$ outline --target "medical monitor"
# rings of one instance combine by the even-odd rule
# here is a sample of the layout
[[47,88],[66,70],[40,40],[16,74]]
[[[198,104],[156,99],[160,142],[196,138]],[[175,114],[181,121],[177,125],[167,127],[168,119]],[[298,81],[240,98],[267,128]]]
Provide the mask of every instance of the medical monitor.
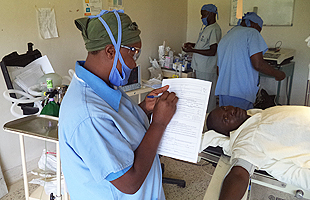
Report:
[[132,69],[130,76],[128,80],[128,83],[126,85],[122,86],[120,86],[121,89],[126,92],[138,89],[142,88],[141,87],[141,69],[139,64],[136,68]]
[[278,48],[269,48],[265,54],[263,55],[263,59],[270,63],[270,64],[281,65],[289,63],[294,57],[295,53],[295,51],[294,49]]

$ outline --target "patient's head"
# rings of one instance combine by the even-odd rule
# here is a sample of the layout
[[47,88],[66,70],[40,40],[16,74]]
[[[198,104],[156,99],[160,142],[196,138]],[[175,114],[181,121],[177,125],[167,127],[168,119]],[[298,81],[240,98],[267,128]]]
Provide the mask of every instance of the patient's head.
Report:
[[207,118],[207,126],[208,130],[214,130],[219,133],[220,133],[230,137],[229,132],[235,130],[244,122],[250,117],[247,113],[246,110],[241,109],[241,108],[230,106],[222,106],[211,111]]

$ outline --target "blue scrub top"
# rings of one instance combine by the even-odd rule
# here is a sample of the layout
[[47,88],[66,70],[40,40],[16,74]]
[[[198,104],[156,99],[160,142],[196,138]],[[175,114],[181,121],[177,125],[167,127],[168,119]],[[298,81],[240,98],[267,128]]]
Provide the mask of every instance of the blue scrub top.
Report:
[[133,164],[134,160],[134,151],[139,145],[149,127],[149,122],[147,117],[143,110],[124,93],[120,90],[111,88],[101,79],[82,67],[85,62],[77,62],[75,70],[77,74],[73,78],[61,104],[59,120],[59,138],[61,161],[63,171],[68,188],[71,200],[99,200],[126,199],[130,200],[153,199],[160,200],[165,199],[162,187],[161,164],[158,156],[156,156],[150,171],[144,182],[138,191],[134,194],[130,195],[120,192],[110,181],[117,179],[129,170]]
[[226,95],[241,98],[253,103],[255,102],[256,96],[258,89],[258,78],[259,72],[255,70],[252,65],[250,57],[255,54],[261,52],[264,54],[267,51],[268,47],[260,33],[254,28],[240,26],[236,26],[225,35],[221,40],[218,46],[218,59],[219,75],[216,88],[215,95]]

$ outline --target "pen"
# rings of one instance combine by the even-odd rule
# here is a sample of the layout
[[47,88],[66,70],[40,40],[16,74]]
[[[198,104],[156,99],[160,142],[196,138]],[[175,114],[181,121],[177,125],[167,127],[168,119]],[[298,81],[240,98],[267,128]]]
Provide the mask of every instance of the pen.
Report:
[[155,96],[153,95],[149,95],[151,96],[147,96],[147,98],[157,98],[161,96],[159,95]]

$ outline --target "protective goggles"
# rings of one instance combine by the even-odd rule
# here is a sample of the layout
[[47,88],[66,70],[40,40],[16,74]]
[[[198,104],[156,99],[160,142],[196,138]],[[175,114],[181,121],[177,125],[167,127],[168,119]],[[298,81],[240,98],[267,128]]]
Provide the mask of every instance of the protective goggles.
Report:
[[129,50],[134,52],[133,58],[135,62],[137,59],[138,59],[141,53],[141,49],[136,47],[129,47],[124,45],[120,45],[120,47],[126,48],[129,49]]

